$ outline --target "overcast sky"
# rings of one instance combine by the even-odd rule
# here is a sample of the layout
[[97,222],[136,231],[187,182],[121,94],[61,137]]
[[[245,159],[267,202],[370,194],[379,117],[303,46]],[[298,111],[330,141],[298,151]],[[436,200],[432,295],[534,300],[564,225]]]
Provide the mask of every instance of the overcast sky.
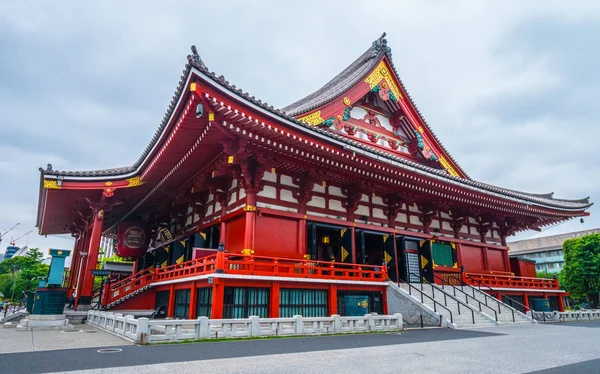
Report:
[[[161,7],[152,1],[71,1],[37,2],[0,0],[0,231],[20,222],[20,228],[7,236],[0,246],[1,253],[12,237],[34,229],[27,244],[42,248],[73,248],[71,239],[38,237],[35,225],[39,184],[38,167],[51,163],[56,170],[73,170],[118,167],[132,164],[145,148],[165,113],[193,43],[209,68],[274,107],[282,107],[319,88],[361,54],[385,31],[400,76],[426,119],[452,155],[473,179],[509,188],[538,193],[555,191],[557,197],[578,198],[589,196],[595,201],[600,192],[599,101],[600,91],[600,1],[351,1],[219,1],[177,1]],[[594,206],[584,224],[574,220],[541,233],[546,234],[600,227],[600,216]]]

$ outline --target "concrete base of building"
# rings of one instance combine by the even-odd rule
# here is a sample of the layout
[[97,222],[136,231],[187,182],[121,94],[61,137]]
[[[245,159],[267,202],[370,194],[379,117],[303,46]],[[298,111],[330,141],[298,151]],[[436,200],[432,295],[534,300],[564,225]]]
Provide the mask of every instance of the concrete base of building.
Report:
[[33,314],[28,316],[28,318],[22,319],[17,327],[18,330],[28,331],[33,330],[44,330],[48,329],[61,330],[68,330],[73,329],[73,325],[69,323],[69,321],[64,314],[58,315],[35,315]]

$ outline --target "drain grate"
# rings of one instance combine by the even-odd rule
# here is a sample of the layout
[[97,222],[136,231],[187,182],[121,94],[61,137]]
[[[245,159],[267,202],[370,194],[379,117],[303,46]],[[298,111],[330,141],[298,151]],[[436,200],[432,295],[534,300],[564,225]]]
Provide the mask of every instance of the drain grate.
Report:
[[122,349],[116,348],[105,348],[97,350],[98,353],[117,353],[122,352]]
[[80,332],[83,330],[64,330],[60,332],[65,333],[71,333],[76,332]]

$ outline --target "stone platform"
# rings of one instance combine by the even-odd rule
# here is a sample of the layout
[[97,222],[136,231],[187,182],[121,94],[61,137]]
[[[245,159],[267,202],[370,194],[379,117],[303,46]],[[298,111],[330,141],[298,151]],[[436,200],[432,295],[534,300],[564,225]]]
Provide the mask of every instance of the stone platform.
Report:
[[69,321],[64,314],[58,315],[37,315],[33,314],[21,320],[17,326],[17,329],[26,331],[29,330],[41,330],[45,329],[64,330],[69,330],[73,329],[73,325],[69,323]]

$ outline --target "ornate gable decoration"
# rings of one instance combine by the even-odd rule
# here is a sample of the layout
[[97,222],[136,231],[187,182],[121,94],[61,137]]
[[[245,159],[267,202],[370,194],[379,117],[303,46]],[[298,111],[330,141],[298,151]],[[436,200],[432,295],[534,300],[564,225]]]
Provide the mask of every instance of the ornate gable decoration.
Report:
[[[389,98],[395,101],[402,98],[402,96],[394,79],[390,77],[388,67],[387,69],[386,63],[382,60],[379,64],[374,70],[364,81],[369,84],[370,90],[379,92],[379,95],[382,96],[382,90],[389,90]],[[375,88],[379,85],[380,89]]]

